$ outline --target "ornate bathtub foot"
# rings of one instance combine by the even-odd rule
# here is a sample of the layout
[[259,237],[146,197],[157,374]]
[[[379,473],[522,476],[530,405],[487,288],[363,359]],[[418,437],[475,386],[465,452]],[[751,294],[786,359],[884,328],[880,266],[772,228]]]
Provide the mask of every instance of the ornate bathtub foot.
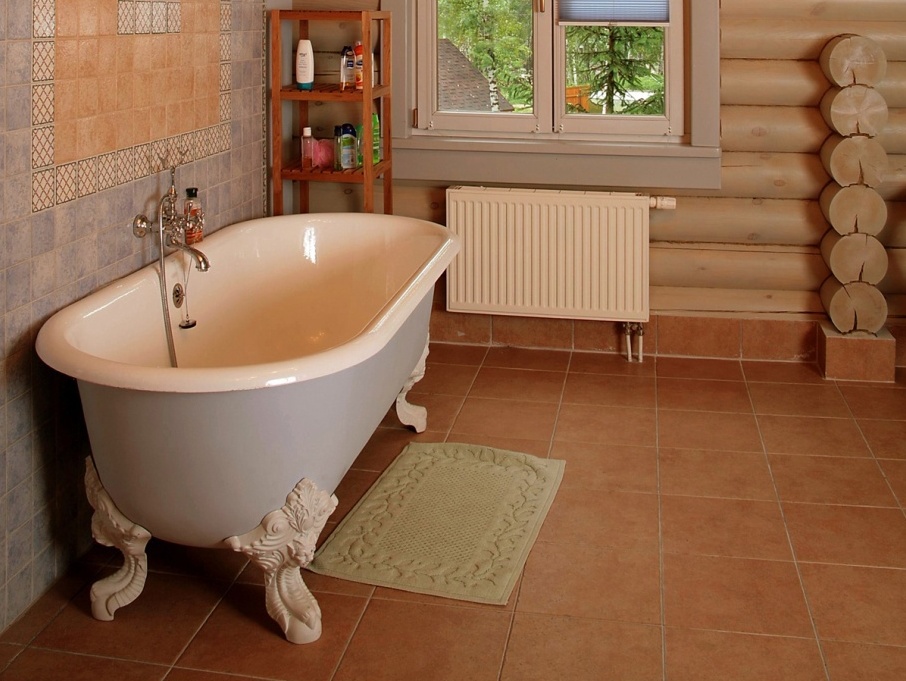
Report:
[[241,536],[232,536],[226,540],[231,549],[244,553],[264,571],[267,612],[281,627],[289,641],[295,643],[308,643],[316,641],[321,636],[321,613],[317,602],[302,580],[300,568],[306,566],[313,558],[317,539],[329,516],[337,506],[338,501],[335,496],[319,489],[310,480],[302,479],[288,496],[283,507],[266,515],[259,527]]
[[416,383],[424,377],[426,368],[426,359],[429,352],[429,345],[427,340],[424,350],[412,373],[395,400],[398,419],[405,425],[413,427],[417,433],[425,432],[427,425],[427,408],[411,404],[405,399],[408,393]]
[[85,483],[88,500],[95,511],[92,517],[92,533],[95,541],[106,546],[114,546],[122,552],[125,564],[115,573],[94,583],[90,592],[92,614],[97,620],[108,621],[113,620],[115,611],[135,600],[142,592],[147,574],[147,558],[145,547],[152,536],[146,529],[132,522],[120,512],[102,485],[91,457],[86,457]]

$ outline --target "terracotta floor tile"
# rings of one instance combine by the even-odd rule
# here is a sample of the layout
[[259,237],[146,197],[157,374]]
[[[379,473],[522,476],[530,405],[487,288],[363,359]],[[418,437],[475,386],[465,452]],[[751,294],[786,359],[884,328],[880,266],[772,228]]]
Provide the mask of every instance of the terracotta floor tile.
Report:
[[[444,433],[448,432],[464,401],[464,396],[443,395],[426,393],[420,393],[415,389],[408,394],[407,401],[412,405],[424,407],[427,411],[427,430]],[[411,435],[414,440],[419,439],[421,434],[416,434],[412,428],[405,426],[400,422],[395,406],[392,406],[385,415],[379,427],[395,429]]]
[[697,379],[680,379],[659,377],[657,381],[657,406],[661,409],[671,409],[718,412],[752,413],[752,406],[745,384],[741,382]]
[[607,549],[581,544],[555,544],[539,541],[534,546],[526,565],[516,607],[517,612],[605,619],[650,624],[661,624],[659,557],[656,550],[645,552]]
[[687,449],[669,449],[661,447],[659,452],[660,489],[662,494],[751,499],[773,500],[776,496],[769,468],[764,455],[759,452],[727,452]]
[[227,675],[215,672],[203,671],[188,669],[173,668],[166,677],[166,681],[259,681],[255,677],[232,675]]
[[581,352],[573,352],[569,368],[570,372],[585,373],[594,373],[616,375],[642,376],[649,377],[655,376],[656,370],[656,358],[650,357],[640,362],[627,360],[624,354]]
[[356,469],[381,472],[388,467],[411,442],[443,442],[446,437],[446,432],[428,430],[423,433],[416,433],[409,429],[379,427],[372,436],[350,468]]
[[658,550],[658,503],[655,495],[561,487],[541,528],[538,540],[559,544],[572,544],[579,543],[589,546],[648,551]]
[[377,599],[401,601],[431,605],[450,606],[465,608],[485,609],[500,612],[513,612],[515,609],[522,577],[520,574],[506,604],[502,605],[481,603],[419,593],[384,587],[375,587],[372,598]]
[[558,408],[556,404],[513,400],[498,400],[470,397],[465,402],[451,429],[451,432],[469,434],[533,440],[549,440],[553,431]]
[[0,670],[4,669],[14,658],[23,652],[26,648],[24,644],[4,643],[0,643]]
[[855,459],[851,458],[778,455],[771,455],[770,460],[772,471],[782,500],[813,503],[894,507],[898,505],[876,461],[871,458]]
[[759,452],[763,450],[754,416],[749,414],[718,413],[709,412],[658,410],[658,443],[659,447],[704,450],[739,451]]
[[559,403],[563,390],[566,373],[561,371],[546,371],[489,367],[482,367],[469,393],[473,397],[548,402]]
[[511,617],[508,612],[387,600],[371,600],[365,613],[334,677],[334,681],[398,681],[402,679],[431,679],[435,681],[473,681],[496,681],[502,663]]
[[740,362],[736,360],[709,359],[676,357],[657,357],[656,361],[658,377],[728,380],[743,381],[744,377]]
[[604,679],[618,679],[622,681],[650,681],[662,678],[662,648],[660,627],[568,617],[562,617],[517,613],[514,623],[501,676],[501,681],[548,681],[554,679],[574,681],[600,681]]
[[826,681],[824,665],[815,639],[756,635],[714,631],[699,631],[669,627],[666,632],[667,677],[672,681],[760,681],[767,679],[790,681]]
[[68,681],[159,681],[165,677],[168,668],[164,666],[114,659],[30,648],[17,657],[0,675],[1,681],[60,681],[64,678]]
[[902,460],[880,460],[879,464],[883,470],[886,478],[901,506],[906,506],[906,461]]
[[906,567],[906,519],[900,509],[894,509],[848,506],[835,506],[794,503],[784,503],[783,508],[797,560],[802,561],[885,567]]
[[494,346],[489,349],[482,365],[490,367],[511,368],[557,371],[566,371],[569,365],[571,353],[566,351]]
[[899,387],[864,387],[841,385],[840,390],[856,418],[898,420],[906,420],[906,391]]
[[467,395],[478,373],[478,367],[470,365],[460,365],[435,363],[427,366],[424,377],[414,385],[413,392],[462,396]]
[[154,540],[147,545],[149,579],[154,579],[156,573],[163,573],[193,577],[208,581],[230,583],[242,572],[248,562],[248,558],[244,554],[228,549],[218,549],[189,547],[159,540]]
[[795,565],[791,562],[675,554],[664,554],[665,606],[666,626],[804,637],[811,636],[813,632]]
[[871,568],[835,565],[801,564],[801,571],[804,584],[820,638],[863,643],[906,646],[906,571],[899,569]]
[[427,360],[428,364],[456,364],[477,366],[481,364],[487,354],[488,348],[483,345],[465,345],[446,343],[431,343]]
[[134,602],[117,610],[113,621],[98,621],[91,616],[88,589],[81,591],[36,638],[33,644],[40,647],[92,655],[117,657],[152,663],[172,664],[193,634],[209,615],[229,584],[192,578],[153,573],[148,575],[143,592]]
[[641,446],[654,446],[656,442],[656,411],[652,409],[614,407],[604,407],[593,405],[565,404],[561,406],[554,438],[555,442],[583,442],[605,444],[617,444]]
[[873,454],[878,458],[884,458],[906,460],[906,421],[897,421],[858,419],[857,423],[863,434]]
[[820,456],[871,457],[871,453],[860,430],[852,418],[838,418],[768,415],[757,415],[766,451],[781,454],[798,454]]
[[664,495],[661,501],[662,544],[664,552],[781,560],[793,560],[779,504],[773,501],[761,501],[691,497],[679,497]]
[[742,361],[742,368],[747,382],[798,383],[823,384],[826,382],[816,364],[801,362]]
[[749,389],[756,414],[764,414],[831,417],[850,418],[849,409],[836,385],[775,384],[771,383],[750,383]]
[[651,377],[621,376],[587,373],[571,373],[567,379],[563,395],[563,403],[602,405],[620,407],[656,408],[655,378]]
[[[330,522],[339,523],[378,479],[380,472],[368,470],[350,469],[340,482],[334,493],[338,500],[338,505],[330,516]],[[322,534],[326,534],[326,530]]]
[[842,642],[838,641],[824,641],[822,645],[831,677],[835,681],[902,681],[906,676],[906,648]]
[[299,645],[288,643],[278,625],[266,613],[264,587],[238,584],[233,586],[178,660],[177,666],[203,670],[289,681],[325,681],[329,680],[368,601],[362,598],[320,593],[317,597],[322,614],[322,636],[315,643]]
[[566,460],[564,476],[561,485],[569,487],[581,487],[589,489],[643,492],[653,493],[657,491],[657,456],[655,447],[640,447],[624,445],[608,445],[567,442],[556,442],[551,449],[551,458]]

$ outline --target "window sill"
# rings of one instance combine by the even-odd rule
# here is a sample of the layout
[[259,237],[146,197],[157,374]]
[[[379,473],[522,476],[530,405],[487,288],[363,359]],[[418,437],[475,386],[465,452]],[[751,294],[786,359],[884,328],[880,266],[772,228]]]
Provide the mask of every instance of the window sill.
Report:
[[402,180],[415,180],[445,183],[478,183],[591,187],[598,188],[716,189],[720,187],[721,151],[714,147],[696,147],[682,144],[618,143],[553,140],[480,139],[446,138],[413,135],[407,138],[393,138],[394,178]]

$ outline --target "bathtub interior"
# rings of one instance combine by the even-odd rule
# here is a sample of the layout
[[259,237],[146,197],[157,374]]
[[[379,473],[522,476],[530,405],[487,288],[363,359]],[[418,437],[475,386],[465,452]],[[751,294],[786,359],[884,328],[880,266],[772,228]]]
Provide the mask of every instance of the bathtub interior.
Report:
[[[213,263],[209,272],[195,271],[187,255],[177,252],[166,258],[169,293],[177,282],[186,286],[188,315],[197,322],[191,330],[178,327],[186,309],[177,309],[170,301],[170,315],[180,368],[240,367],[288,360],[339,347],[379,324],[394,302],[438,252],[450,234],[435,224],[391,216],[362,216],[354,214],[323,214],[261,219],[226,227],[198,244]],[[163,325],[156,263],[73,305],[77,310],[64,330],[67,343],[79,351],[96,358],[139,367],[169,367],[169,359]]]

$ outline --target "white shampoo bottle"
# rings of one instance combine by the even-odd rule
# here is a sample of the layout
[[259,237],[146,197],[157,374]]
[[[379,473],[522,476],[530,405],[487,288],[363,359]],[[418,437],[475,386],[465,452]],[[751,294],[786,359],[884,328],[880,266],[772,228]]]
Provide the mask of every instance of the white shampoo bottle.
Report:
[[296,59],[296,84],[298,89],[303,90],[312,90],[314,81],[314,56],[311,41],[307,39],[300,39],[298,45]]

